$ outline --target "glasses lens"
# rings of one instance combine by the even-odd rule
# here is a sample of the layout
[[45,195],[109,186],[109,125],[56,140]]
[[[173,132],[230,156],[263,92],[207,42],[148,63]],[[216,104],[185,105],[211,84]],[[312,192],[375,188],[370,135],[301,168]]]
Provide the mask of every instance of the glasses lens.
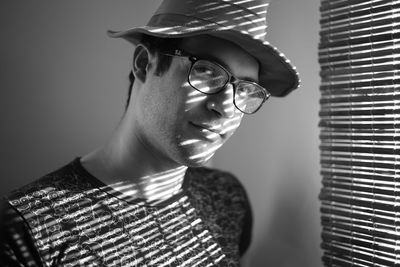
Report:
[[235,100],[235,104],[238,109],[244,113],[249,114],[256,112],[260,108],[267,96],[265,89],[258,85],[253,83],[241,81],[237,84],[236,89]]
[[200,91],[206,94],[212,94],[217,92],[223,88],[228,81],[229,77],[225,70],[213,63],[205,60],[197,60],[193,65],[191,71],[189,75],[189,82],[191,86]]

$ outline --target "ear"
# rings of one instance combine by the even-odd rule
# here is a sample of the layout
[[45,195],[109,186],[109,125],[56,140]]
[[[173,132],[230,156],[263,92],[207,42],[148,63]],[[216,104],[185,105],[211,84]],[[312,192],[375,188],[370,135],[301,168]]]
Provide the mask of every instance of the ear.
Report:
[[145,82],[146,78],[146,77],[151,66],[151,55],[149,50],[144,45],[140,44],[135,48],[135,49],[133,57],[132,67],[132,71],[136,79],[140,80],[143,84]]

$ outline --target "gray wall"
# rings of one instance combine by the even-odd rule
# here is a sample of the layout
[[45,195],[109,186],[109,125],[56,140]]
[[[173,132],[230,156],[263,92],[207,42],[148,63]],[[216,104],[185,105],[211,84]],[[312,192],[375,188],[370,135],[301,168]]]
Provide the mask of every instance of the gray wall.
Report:
[[[128,86],[128,73],[132,48],[129,44],[121,40],[111,40],[105,34],[106,29],[120,29],[145,23],[160,1],[139,0],[135,1],[100,1],[96,0],[77,1],[13,1],[9,0],[0,2],[0,28],[1,32],[0,53],[0,122],[0,176],[0,195],[22,185],[44,174],[89,151],[106,140],[121,116]],[[303,84],[301,89],[284,99],[271,99],[256,116],[245,118],[241,127],[232,139],[216,155],[213,163],[216,167],[229,170],[237,175],[246,187],[253,205],[255,220],[253,243],[249,255],[250,266],[320,267],[318,197],[320,182],[318,160],[318,74],[317,55],[319,2],[315,0],[273,0],[270,7],[268,39],[279,47],[297,66],[302,75]]]
[[0,1],[0,24],[1,40],[0,45],[1,61],[0,82],[1,150],[0,155],[1,193],[27,182],[68,162],[76,156],[84,154],[105,141],[117,124],[122,113],[127,90],[132,46],[121,40],[107,38],[106,29],[121,29],[145,23],[161,1],[126,1],[70,0],[10,1]]

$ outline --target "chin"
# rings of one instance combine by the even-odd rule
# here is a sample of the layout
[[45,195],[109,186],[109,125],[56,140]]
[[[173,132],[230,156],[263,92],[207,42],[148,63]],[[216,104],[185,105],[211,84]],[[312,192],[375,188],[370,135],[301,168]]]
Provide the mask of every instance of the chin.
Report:
[[214,154],[214,153],[211,154],[204,157],[196,157],[196,154],[187,155],[180,157],[180,159],[178,162],[183,165],[190,167],[202,167],[208,164],[212,158]]
[[189,142],[188,144],[182,145],[182,142],[178,147],[176,157],[175,157],[179,163],[189,167],[201,167],[207,164],[211,159],[214,155],[217,150],[224,144],[220,141],[212,143],[210,142],[206,142],[199,140],[200,141]]
[[187,162],[189,163],[185,166],[191,167],[195,167],[193,168],[199,167],[203,167],[207,165],[207,163],[209,163],[211,159],[207,160],[200,160]]

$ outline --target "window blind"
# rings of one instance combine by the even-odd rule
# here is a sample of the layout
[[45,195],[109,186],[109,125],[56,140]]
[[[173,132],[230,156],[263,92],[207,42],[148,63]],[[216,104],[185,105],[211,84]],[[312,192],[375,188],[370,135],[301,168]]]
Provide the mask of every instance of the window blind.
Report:
[[325,266],[400,266],[400,69],[400,1],[380,0],[321,0],[320,13],[320,34],[319,55],[321,83],[320,90],[320,143],[322,186],[320,194],[321,211],[323,262]]

